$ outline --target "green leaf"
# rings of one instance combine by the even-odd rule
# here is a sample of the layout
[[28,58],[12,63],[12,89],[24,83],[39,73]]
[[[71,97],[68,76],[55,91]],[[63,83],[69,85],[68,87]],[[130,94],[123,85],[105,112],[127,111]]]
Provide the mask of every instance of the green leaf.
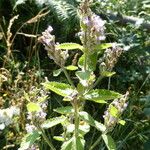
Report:
[[102,89],[95,89],[97,90],[92,90],[90,91],[86,94],[84,96],[85,99],[93,101],[99,103],[103,103],[107,100],[115,99],[116,98],[120,98],[122,95],[116,92],[108,90]]
[[74,112],[74,111],[72,106],[65,106],[67,107],[62,107],[54,109],[55,112],[62,114],[69,114]]
[[92,116],[91,116],[86,112],[82,111],[84,112],[79,112],[79,114],[80,118],[92,126],[98,129],[99,131],[104,132],[106,129],[106,127],[101,123],[93,119]]
[[110,114],[115,117],[117,118],[118,116],[118,109],[115,107],[111,105],[110,108]]
[[86,71],[76,71],[76,76],[81,80],[89,80],[91,72],[89,71],[84,72]]
[[37,112],[41,111],[41,109],[40,105],[36,103],[31,102],[27,104],[27,110],[30,112]]
[[83,48],[84,47],[79,44],[75,43],[61,43],[63,44],[59,44],[57,47],[60,49],[64,49],[69,50],[78,49],[82,50]]
[[123,120],[119,120],[119,123],[124,126],[126,122]]
[[35,131],[34,131],[30,133],[25,135],[25,137],[23,137],[20,147],[18,150],[25,150],[32,146],[35,142],[36,140],[40,138],[40,134],[37,130]]
[[52,138],[58,141],[62,141],[63,143],[64,139],[62,136],[55,136]]
[[102,43],[104,44],[100,44],[96,45],[94,49],[97,50],[98,53],[104,52],[101,50],[104,50],[108,48],[112,47],[113,43]]
[[115,74],[117,73],[115,72],[104,71],[100,74],[105,77],[110,77],[114,75]]
[[53,71],[53,76],[57,77],[58,76],[59,76],[62,71],[62,69],[58,69]]
[[48,118],[45,122],[44,120],[44,123],[42,123],[41,127],[45,129],[47,129],[57,125],[58,124],[63,123],[66,119],[66,117],[62,116],[61,117],[57,117],[49,119]]
[[[95,52],[96,53],[89,54],[87,58],[87,70],[90,71],[95,71],[97,62],[97,53]],[[79,58],[78,65],[82,70],[84,67],[85,55],[84,54]]]
[[102,137],[108,149],[109,150],[116,150],[116,146],[114,141],[112,137],[110,135],[102,134]]
[[79,136],[77,139],[74,137],[73,138],[72,150],[84,150],[85,140],[80,138]]
[[64,97],[70,95],[73,91],[73,90],[69,84],[62,83],[56,82],[44,82],[46,83],[42,83],[42,84],[45,88],[50,90],[54,92],[59,95],[63,96]]
[[73,71],[78,69],[78,67],[76,66],[71,65],[64,67],[68,70]]
[[61,150],[72,150],[72,137],[71,139],[63,143],[61,147]]

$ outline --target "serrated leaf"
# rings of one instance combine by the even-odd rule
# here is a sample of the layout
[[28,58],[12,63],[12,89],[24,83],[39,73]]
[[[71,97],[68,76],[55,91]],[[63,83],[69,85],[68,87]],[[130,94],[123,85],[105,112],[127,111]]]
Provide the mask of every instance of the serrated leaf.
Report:
[[108,90],[102,89],[95,89],[97,90],[92,90],[90,91],[86,94],[84,96],[85,99],[93,101],[99,103],[103,103],[107,100],[116,99],[116,98],[120,98],[122,95],[116,92]]
[[67,107],[62,107],[54,109],[55,112],[62,114],[69,114],[74,112],[74,111],[72,106],[65,106]]
[[45,88],[50,90],[54,92],[59,95],[63,96],[64,97],[70,95],[73,91],[73,90],[69,84],[62,83],[56,82],[44,82],[46,83],[42,83],[42,84]]
[[104,71],[100,74],[105,77],[110,77],[114,75],[115,74],[117,73],[115,72]]
[[86,122],[90,125],[98,129],[99,131],[104,132],[106,129],[106,127],[101,123],[93,119],[91,115],[90,115],[86,112],[82,111],[84,112],[79,112],[79,114],[80,118]]
[[58,124],[63,123],[66,119],[66,117],[60,116],[62,117],[57,117],[49,119],[48,119],[42,123],[41,127],[45,129],[51,128],[52,127]]
[[108,149],[109,150],[116,150],[116,146],[114,141],[112,137],[110,135],[102,134],[102,137]]
[[41,111],[41,109],[40,105],[36,103],[31,102],[27,104],[27,110],[30,112],[37,112]]
[[18,150],[25,150],[32,146],[35,142],[36,140],[40,138],[40,133],[37,131],[33,131],[33,132],[26,135],[24,136],[26,137],[23,137],[20,147]]
[[68,70],[73,71],[78,69],[78,67],[76,66],[71,65],[64,67]]
[[69,50],[78,49],[82,50],[83,48],[84,47],[79,44],[75,43],[61,43],[63,44],[59,44],[57,47],[60,49],[64,49]]
[[62,71],[62,69],[58,69],[53,71],[53,76],[57,77],[58,76],[59,76]]

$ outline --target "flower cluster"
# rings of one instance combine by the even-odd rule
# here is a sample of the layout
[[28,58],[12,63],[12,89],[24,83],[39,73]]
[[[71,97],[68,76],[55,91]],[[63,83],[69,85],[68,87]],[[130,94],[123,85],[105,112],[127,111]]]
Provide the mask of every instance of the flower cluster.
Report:
[[127,105],[126,101],[128,97],[129,93],[128,91],[127,93],[120,98],[121,99],[116,99],[111,103],[110,104],[108,108],[104,113],[103,117],[104,119],[104,123],[107,129],[107,132],[111,131],[119,121],[120,120],[119,118],[123,112],[127,107]]
[[104,68],[105,68],[104,71],[112,71],[113,67],[114,67],[118,60],[118,59],[122,53],[123,51],[123,49],[119,47],[114,43],[112,47],[113,48],[110,48],[106,49],[105,53],[104,54],[104,62],[103,62],[99,65]]
[[39,41],[44,44],[46,51],[47,49],[48,55],[51,58],[49,59],[53,59],[56,64],[60,66],[64,66],[66,60],[69,56],[67,49],[66,51],[63,51],[58,47],[59,43],[55,43],[55,36],[50,33],[53,31],[53,28],[50,26],[43,32],[41,37],[39,37]]
[[14,106],[9,107],[11,108],[4,109],[0,109],[0,130],[2,130],[7,126],[13,123],[13,117],[17,115],[19,115],[20,111],[20,109]]
[[94,14],[88,6],[89,5],[88,2],[86,4],[85,2],[83,6],[82,4],[80,10],[81,10],[80,14],[81,20],[81,32],[79,32],[79,35],[82,42],[84,44],[86,43],[87,46],[92,49],[92,46],[96,44],[98,44],[101,42],[99,41],[105,40],[105,34],[104,32],[105,28],[104,23],[105,25],[105,21],[102,20],[98,15]]
[[35,123],[39,123],[39,124],[43,122],[45,119],[46,121],[46,115],[47,115],[46,111],[48,103],[48,101],[46,101],[47,95],[48,94],[47,91],[43,90],[44,89],[39,89],[35,87],[32,87],[29,95],[28,96],[30,100],[31,101],[37,105],[41,108],[39,111],[32,112],[28,112],[27,114],[27,118],[30,122],[31,123],[27,123],[26,126],[26,131],[29,133],[37,129],[35,125]]

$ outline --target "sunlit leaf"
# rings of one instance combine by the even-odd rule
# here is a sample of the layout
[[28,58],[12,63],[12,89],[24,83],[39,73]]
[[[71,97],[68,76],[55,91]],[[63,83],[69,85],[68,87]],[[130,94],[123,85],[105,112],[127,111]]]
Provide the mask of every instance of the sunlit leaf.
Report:
[[61,49],[65,49],[69,50],[78,49],[82,50],[83,48],[84,47],[79,44],[75,43],[61,43],[63,44],[59,44],[57,47]]
[[74,112],[74,111],[72,106],[65,106],[67,107],[62,107],[54,109],[55,112],[62,114],[69,114]]
[[50,90],[54,92],[59,95],[63,96],[64,97],[70,95],[73,91],[73,90],[70,85],[64,83],[54,82],[44,82],[46,83],[42,83],[42,84],[45,88]]
[[55,136],[52,138],[58,141],[62,141],[63,143],[64,139],[62,136]]
[[76,66],[71,65],[64,67],[68,70],[73,71],[78,69],[78,67]]
[[49,119],[48,119],[42,123],[41,127],[45,129],[50,128],[58,124],[63,123],[66,119],[66,117],[60,116],[62,117],[57,117]]
[[82,111],[84,112],[79,112],[79,114],[80,118],[86,122],[90,125],[96,128],[102,132],[104,132],[106,129],[106,127],[101,123],[93,119],[91,115],[90,115],[86,112]]
[[25,150],[32,146],[35,142],[36,140],[40,138],[40,132],[36,131],[34,131],[26,135],[24,136],[26,137],[23,137],[20,147],[18,150]]
[[104,52],[101,50],[104,50],[108,48],[112,47],[113,43],[103,43],[96,45],[94,49],[97,50],[98,53]]
[[53,71],[53,76],[57,77],[58,76],[59,76],[62,71],[62,69],[58,69]]
[[116,146],[114,141],[112,137],[110,135],[102,134],[102,137],[108,149],[109,150],[116,150]]
[[71,139],[63,143],[61,147],[61,150],[72,150],[72,137]]
[[[88,71],[95,71],[97,62],[97,53],[95,52],[96,53],[89,54],[87,58],[86,67]],[[84,53],[79,59],[78,64],[79,68],[83,69],[84,67],[85,57]]]
[[37,103],[36,103],[31,102],[27,104],[27,110],[30,112],[37,112],[41,111],[41,108],[39,104]]
[[92,90],[86,94],[84,96],[85,99],[93,101],[99,103],[103,103],[107,100],[115,99],[116,98],[120,98],[122,95],[116,92],[108,90],[102,89],[95,89],[97,90]]
[[110,114],[115,117],[119,117],[117,116],[118,114],[118,109],[115,107],[111,105],[110,108]]
[[124,126],[126,122],[123,120],[119,120],[119,123]]
[[105,71],[100,74],[105,77],[110,77],[114,75],[115,74],[117,73],[115,72],[113,72]]

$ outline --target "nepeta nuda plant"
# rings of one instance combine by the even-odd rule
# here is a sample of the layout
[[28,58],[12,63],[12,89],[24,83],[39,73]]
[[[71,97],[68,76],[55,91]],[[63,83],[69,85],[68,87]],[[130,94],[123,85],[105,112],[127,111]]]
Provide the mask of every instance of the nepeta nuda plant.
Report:
[[[49,57],[60,67],[60,71],[64,72],[65,75],[68,81],[68,84],[64,83],[46,81],[43,85],[45,88],[50,90],[63,97],[63,101],[67,101],[70,105],[65,107],[61,107],[54,110],[54,111],[62,115],[61,116],[45,120],[46,121],[40,122],[36,121],[36,126],[35,130],[28,134],[24,140],[20,149],[25,149],[23,146],[26,145],[26,149],[31,146],[38,138],[42,135],[45,140],[48,144],[52,150],[55,150],[55,148],[44,132],[44,129],[50,128],[61,123],[62,127],[63,125],[64,132],[59,136],[54,137],[54,139],[64,142],[63,143],[60,150],[84,150],[86,142],[84,137],[90,130],[90,126],[94,127],[101,132],[101,136],[92,146],[87,149],[93,150],[99,143],[101,137],[102,137],[106,145],[109,150],[116,149],[115,143],[112,138],[109,134],[114,128],[117,123],[124,125],[125,121],[121,119],[121,115],[127,106],[126,100],[128,96],[128,91],[124,96],[116,92],[104,89],[96,89],[96,87],[104,77],[110,77],[115,73],[112,70],[123,50],[113,43],[102,43],[103,40],[105,40],[105,22],[98,16],[92,12],[89,6],[90,2],[86,0],[80,5],[79,11],[81,31],[78,34],[81,40],[82,45],[75,43],[63,43],[61,44],[56,42],[52,27],[50,26],[44,31],[39,39],[40,42],[44,45]],[[86,100],[91,101],[99,104],[104,103],[108,104],[108,100],[113,100],[108,106],[106,111],[102,114],[104,119],[104,123],[99,122],[94,119],[91,115],[84,111],[84,106]],[[67,59],[69,55],[68,51],[77,49],[81,50],[83,54],[78,61],[78,66],[65,66]],[[38,103],[32,103],[34,102],[28,104],[28,110],[30,114],[34,114],[40,112],[42,108]],[[78,83],[76,86],[66,70],[74,70],[75,74],[78,79]],[[35,137],[28,145],[26,140],[28,136]],[[99,69],[99,75],[98,77],[94,74],[96,69]],[[104,55],[99,59],[100,54]],[[35,121],[37,119],[34,117]]]

